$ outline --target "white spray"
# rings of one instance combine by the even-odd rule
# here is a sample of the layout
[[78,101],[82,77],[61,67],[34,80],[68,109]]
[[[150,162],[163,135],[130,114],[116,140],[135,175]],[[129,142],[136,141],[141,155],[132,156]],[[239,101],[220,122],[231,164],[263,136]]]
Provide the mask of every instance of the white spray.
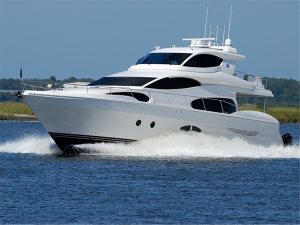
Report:
[[[300,158],[300,147],[297,145],[287,147],[279,146],[264,147],[262,146],[252,145],[247,142],[237,138],[230,140],[224,137],[215,137],[199,133],[193,133],[180,132],[178,133],[172,133],[161,135],[155,137],[147,138],[131,144],[107,144],[103,143],[99,144],[89,144],[79,145],[77,146],[94,151],[93,154],[100,155],[123,156],[156,157],[213,157],[211,158],[224,157],[251,158]],[[31,136],[16,141],[4,143],[0,145],[0,152],[14,153],[49,154],[60,154],[62,153],[50,137],[45,137]]]
[[291,147],[275,146],[267,147],[252,145],[247,142],[237,138],[229,140],[224,137],[214,137],[197,133],[186,133],[183,132],[179,133],[172,133],[144,139],[140,141],[127,145],[123,144],[86,144],[81,146],[93,150],[94,150],[96,155],[131,156],[160,157],[225,157],[258,158],[300,158],[300,150],[299,146],[289,146]]

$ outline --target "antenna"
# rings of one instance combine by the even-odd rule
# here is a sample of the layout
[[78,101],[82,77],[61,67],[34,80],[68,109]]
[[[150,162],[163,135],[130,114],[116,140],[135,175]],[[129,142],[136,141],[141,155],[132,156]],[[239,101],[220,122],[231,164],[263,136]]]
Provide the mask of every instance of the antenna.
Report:
[[208,11],[208,7],[210,6],[207,6],[207,10],[206,19],[205,28],[204,39],[206,35],[206,27],[207,23]]
[[229,40],[230,29],[231,21],[232,8],[232,4],[231,6],[230,17],[229,24],[228,37]]
[[217,28],[216,41],[216,45],[219,45],[217,44],[218,32],[218,26],[217,24]]
[[222,45],[224,45],[224,38],[225,30],[225,26],[224,24],[223,37]]

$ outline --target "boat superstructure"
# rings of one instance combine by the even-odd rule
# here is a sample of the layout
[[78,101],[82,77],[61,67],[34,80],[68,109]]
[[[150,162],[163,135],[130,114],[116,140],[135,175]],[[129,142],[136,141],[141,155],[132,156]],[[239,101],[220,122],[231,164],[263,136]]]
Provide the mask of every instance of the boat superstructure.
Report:
[[36,115],[61,150],[67,151],[72,146],[84,143],[113,142],[123,142],[128,143],[164,133],[186,131],[200,132],[205,134],[230,138],[238,137],[252,143],[262,145],[283,144],[279,129],[279,124],[276,119],[265,113],[253,111],[239,111],[236,97],[273,97],[272,93],[264,88],[261,77],[246,75],[242,78],[238,77],[235,72],[235,61],[244,60],[245,56],[237,54],[237,50],[231,46],[231,39],[226,39],[225,45],[219,46],[213,43],[214,38],[196,38],[194,39],[184,39],[192,42],[188,47],[157,48],[140,59],[126,71],[107,76],[95,81],[84,87],[55,89],[46,91],[26,90],[19,94]]

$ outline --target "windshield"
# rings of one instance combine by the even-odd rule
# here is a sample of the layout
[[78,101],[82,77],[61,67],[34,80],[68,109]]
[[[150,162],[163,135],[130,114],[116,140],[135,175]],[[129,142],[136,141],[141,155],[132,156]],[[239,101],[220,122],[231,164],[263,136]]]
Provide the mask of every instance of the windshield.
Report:
[[142,86],[157,78],[151,77],[104,77],[96,81],[90,83],[88,86],[104,85],[109,86]]
[[179,65],[192,54],[188,53],[149,53],[144,57],[138,60],[139,61],[135,64],[164,64]]

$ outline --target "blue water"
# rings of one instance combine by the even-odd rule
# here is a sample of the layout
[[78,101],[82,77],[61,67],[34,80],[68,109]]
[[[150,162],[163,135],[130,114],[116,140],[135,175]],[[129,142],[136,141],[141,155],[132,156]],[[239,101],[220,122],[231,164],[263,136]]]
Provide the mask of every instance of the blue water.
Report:
[[[299,146],[284,148],[277,146],[270,147],[252,146],[238,139],[232,141],[194,134],[189,135],[184,133],[162,135],[130,145],[114,144],[87,145],[99,151],[91,155],[63,156],[39,122],[12,122],[0,121],[0,153],[0,223],[45,223],[49,224],[54,223],[111,223],[115,224],[132,223],[204,223],[213,224],[217,223],[236,224],[299,224],[299,157],[300,150]],[[283,124],[280,128],[282,133],[290,132],[295,143],[299,143],[299,125],[291,124]]]

